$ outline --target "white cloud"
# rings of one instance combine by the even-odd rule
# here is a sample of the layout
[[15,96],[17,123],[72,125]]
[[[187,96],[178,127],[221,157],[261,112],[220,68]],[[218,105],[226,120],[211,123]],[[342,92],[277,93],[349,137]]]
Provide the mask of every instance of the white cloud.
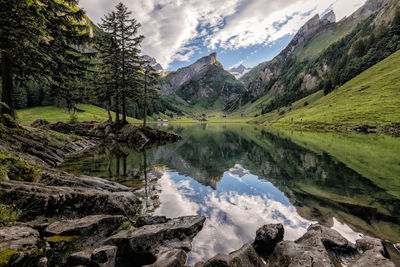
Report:
[[[366,0],[290,0],[286,1],[278,0],[232,0],[228,1],[214,0],[149,0],[145,1],[133,0],[122,0],[132,11],[135,18],[142,23],[141,34],[146,36],[142,46],[144,54],[148,54],[156,58],[165,68],[175,60],[187,61],[193,54],[194,50],[182,54],[183,50],[194,38],[205,37],[204,45],[211,49],[218,47],[229,49],[235,49],[260,44],[267,44],[273,42],[287,34],[294,34],[309,18],[318,13],[322,13],[331,4],[339,19],[350,14],[363,4]],[[87,12],[92,19],[99,23],[104,13],[112,10],[119,0],[81,0],[80,4]],[[286,21],[286,17],[290,17],[286,24],[278,29],[273,25]],[[312,12],[306,16],[299,15],[312,10]],[[205,26],[209,29],[210,35],[206,33]]]

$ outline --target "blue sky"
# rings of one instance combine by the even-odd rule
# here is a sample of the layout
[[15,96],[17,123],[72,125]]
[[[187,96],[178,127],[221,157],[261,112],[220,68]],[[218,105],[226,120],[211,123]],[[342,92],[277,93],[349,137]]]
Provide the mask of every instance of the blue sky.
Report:
[[84,8],[89,16],[95,23],[99,23],[104,14],[112,10],[117,3],[121,1],[132,11],[133,15],[142,25],[140,32],[146,37],[142,45],[142,52],[155,58],[165,69],[174,70],[192,63],[201,57],[217,51],[219,61],[227,68],[243,63],[246,67],[252,67],[260,63],[271,59],[283,49],[302,25],[317,14],[323,14],[332,8],[335,12],[338,20],[348,16],[361,6],[367,0],[227,0],[84,0],[80,0],[79,5]]

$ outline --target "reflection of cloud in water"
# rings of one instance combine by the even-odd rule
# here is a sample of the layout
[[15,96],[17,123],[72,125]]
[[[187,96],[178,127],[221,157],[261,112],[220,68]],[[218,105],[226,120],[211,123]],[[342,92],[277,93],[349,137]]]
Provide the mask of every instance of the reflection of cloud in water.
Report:
[[[207,217],[203,230],[193,240],[193,250],[189,254],[189,264],[193,264],[199,261],[208,259],[218,253],[228,253],[240,248],[245,243],[254,240],[256,230],[264,224],[281,223],[285,226],[285,240],[295,240],[302,236],[312,222],[300,217],[295,208],[284,195],[284,194],[270,183],[259,179],[245,170],[240,170],[241,166],[237,165],[224,174],[222,180],[218,183],[216,191],[209,187],[203,186],[191,178],[182,176],[175,172],[166,172],[159,180],[161,191],[159,195],[161,206],[155,211],[155,215],[164,215],[168,217],[174,217],[199,214]],[[335,220],[337,228],[351,236],[351,229],[339,223]]]
[[359,233],[354,232],[350,227],[340,222],[335,218],[333,218],[333,224],[332,229],[333,229],[337,231],[344,237],[348,240],[353,243],[355,243],[357,239],[363,238],[363,235]]

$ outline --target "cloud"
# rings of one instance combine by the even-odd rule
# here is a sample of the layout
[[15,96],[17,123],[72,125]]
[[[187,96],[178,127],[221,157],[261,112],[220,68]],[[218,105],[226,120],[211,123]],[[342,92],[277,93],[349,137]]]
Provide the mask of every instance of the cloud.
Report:
[[[147,36],[142,45],[144,55],[148,54],[155,57],[166,69],[173,60],[186,61],[194,54],[195,50],[186,51],[185,47],[192,45],[194,40],[203,40],[195,44],[199,46],[204,46],[211,50],[218,49],[236,49],[261,44],[267,45],[288,34],[294,34],[309,18],[318,13],[323,13],[331,4],[339,19],[350,14],[363,4],[366,0],[289,0],[285,1],[279,0],[232,0],[228,1],[212,0],[149,0],[145,1],[133,0],[122,0],[133,11],[133,15],[142,25],[140,33]],[[103,14],[112,10],[119,0],[80,0],[80,4],[94,21],[98,23]]]

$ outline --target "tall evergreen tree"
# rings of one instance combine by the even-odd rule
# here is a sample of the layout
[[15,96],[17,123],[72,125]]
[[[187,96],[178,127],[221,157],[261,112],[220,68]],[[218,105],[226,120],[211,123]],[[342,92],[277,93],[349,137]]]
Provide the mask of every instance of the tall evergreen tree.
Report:
[[152,67],[148,61],[144,61],[142,67],[142,69],[138,72],[142,74],[142,79],[143,91],[141,99],[142,99],[143,103],[143,127],[146,127],[147,120],[148,106],[148,102],[154,99],[157,99],[159,95],[159,73]]
[[0,26],[0,42],[1,64],[2,90],[2,102],[6,105],[2,105],[2,112],[15,116],[15,107],[13,98],[15,78],[18,73],[21,77],[25,72],[30,74],[40,72],[42,64],[36,60],[44,58],[37,49],[43,42],[47,34],[45,30],[46,26],[46,19],[43,14],[44,7],[40,6],[37,1],[31,0],[22,0],[16,1],[4,0],[0,0]]
[[127,98],[133,98],[139,94],[135,93],[137,76],[140,48],[140,44],[144,37],[137,34],[140,25],[134,18],[130,18],[131,13],[126,6],[121,3],[116,6],[116,10],[105,15],[100,26],[107,35],[106,40],[101,40],[97,46],[101,56],[101,67],[103,77],[109,77],[114,85],[114,91],[109,91],[109,85],[98,89],[109,98],[111,93],[114,97],[116,117],[115,121],[120,124],[120,111],[122,111],[122,123],[127,123]]
[[0,43],[2,67],[2,101],[10,107],[3,111],[15,117],[13,93],[14,85],[17,79],[21,85],[31,78],[40,81],[47,81],[53,88],[56,95],[71,102],[72,98],[69,94],[71,89],[68,85],[71,81],[79,77],[87,70],[89,61],[82,52],[82,47],[89,39],[88,25],[84,24],[84,11],[77,8],[77,0],[66,0],[62,1],[54,0],[21,0],[17,1],[1,0],[0,22],[2,26],[0,30]]
[[139,58],[140,48],[140,44],[144,37],[138,35],[138,30],[141,25],[135,19],[130,17],[132,13],[124,4],[120,3],[116,6],[116,13],[118,29],[117,36],[120,45],[121,57],[121,84],[122,118],[122,123],[127,123],[126,116],[127,118],[126,109],[127,97],[131,97],[134,93],[135,83],[132,82],[137,74],[138,67],[137,62]]

